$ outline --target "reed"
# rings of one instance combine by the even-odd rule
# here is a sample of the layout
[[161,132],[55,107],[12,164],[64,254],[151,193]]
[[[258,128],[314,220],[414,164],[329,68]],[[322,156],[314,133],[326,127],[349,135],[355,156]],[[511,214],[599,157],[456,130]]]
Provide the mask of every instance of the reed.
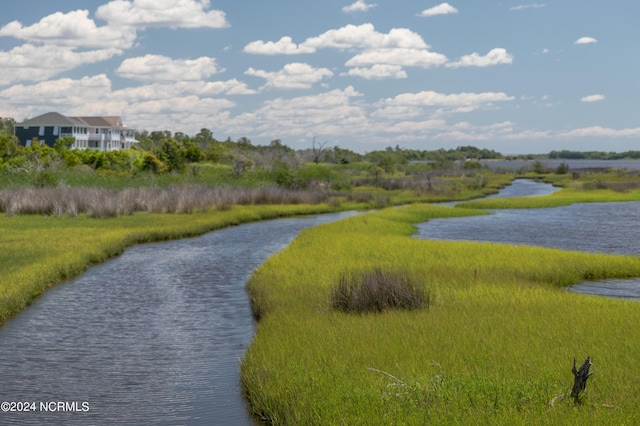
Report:
[[[636,393],[628,373],[640,367],[634,330],[640,327],[640,304],[569,293],[564,287],[586,279],[640,276],[640,258],[565,251],[545,248],[483,243],[437,241],[410,239],[415,223],[431,218],[481,213],[475,210],[416,205],[407,207],[384,209],[305,231],[282,252],[274,256],[255,271],[248,285],[253,304],[261,313],[256,335],[241,365],[243,388],[256,415],[267,421],[283,424],[601,424],[604,418],[614,424],[634,424],[640,420]],[[429,309],[388,311],[375,315],[353,315],[332,309],[332,291],[344,275],[354,271],[411,271],[431,294]],[[572,385],[571,360],[590,355],[598,372],[591,380],[581,406],[568,401],[548,407],[554,396],[569,391]]]
[[392,309],[419,309],[428,307],[430,300],[430,293],[420,283],[419,279],[408,271],[402,271],[384,270],[380,268],[375,268],[371,270],[347,273],[342,274],[336,287],[331,291],[331,304],[333,308],[349,313],[367,313],[374,312],[378,313]]
[[298,204],[315,204],[326,203],[332,196],[330,192],[314,191],[296,191],[273,186],[254,188],[228,187],[209,187],[198,185],[174,185],[167,187],[128,188],[119,190],[91,187],[24,188],[0,191],[0,212],[4,212],[8,215],[29,214],[40,214],[57,216],[68,215],[73,217],[85,213],[94,217],[104,218],[132,214],[136,212],[159,213],[191,213],[197,211],[204,211],[210,208],[226,209],[233,205]]

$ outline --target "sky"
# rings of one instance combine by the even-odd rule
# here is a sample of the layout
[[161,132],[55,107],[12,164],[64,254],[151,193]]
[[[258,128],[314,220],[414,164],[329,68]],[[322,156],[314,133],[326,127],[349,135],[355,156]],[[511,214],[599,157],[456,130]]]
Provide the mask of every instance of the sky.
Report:
[[266,145],[276,139],[295,149],[310,148],[314,141],[363,153],[392,147],[426,150],[472,145],[508,154],[548,153],[552,150],[615,151],[640,150],[640,47],[640,2],[627,0],[453,0],[449,2],[401,0],[55,0],[4,1],[0,21],[0,117],[14,117],[18,122],[52,111],[71,116],[120,115],[126,125],[142,131],[167,130],[194,135],[206,127],[220,140],[248,137],[254,145]]

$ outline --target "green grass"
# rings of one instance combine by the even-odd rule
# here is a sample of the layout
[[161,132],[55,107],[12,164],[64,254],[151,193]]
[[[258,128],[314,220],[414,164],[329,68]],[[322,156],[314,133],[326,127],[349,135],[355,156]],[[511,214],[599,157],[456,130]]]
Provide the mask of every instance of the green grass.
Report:
[[547,196],[533,197],[515,197],[495,198],[479,199],[460,203],[455,206],[461,208],[484,209],[506,209],[529,208],[541,208],[565,206],[577,203],[604,202],[615,202],[640,201],[640,190],[635,190],[624,192],[617,192],[612,190],[604,189],[584,190],[580,188],[572,187],[567,187]]
[[[640,258],[564,251],[542,248],[483,243],[429,241],[410,238],[414,224],[435,217],[482,213],[475,210],[418,205],[382,210],[304,231],[290,246],[257,269],[247,287],[261,319],[241,367],[244,389],[257,416],[279,424],[637,424],[640,420],[637,385],[630,375],[640,367],[636,331],[640,325],[640,304],[570,293],[562,287],[589,278],[640,276]],[[330,294],[346,271],[372,268],[409,270],[419,277],[431,296],[429,309],[355,315],[331,309]],[[549,408],[548,404],[556,395],[570,392],[573,378],[571,370],[574,355],[580,362],[590,354],[596,374],[590,379],[583,404],[577,406],[566,399]]]

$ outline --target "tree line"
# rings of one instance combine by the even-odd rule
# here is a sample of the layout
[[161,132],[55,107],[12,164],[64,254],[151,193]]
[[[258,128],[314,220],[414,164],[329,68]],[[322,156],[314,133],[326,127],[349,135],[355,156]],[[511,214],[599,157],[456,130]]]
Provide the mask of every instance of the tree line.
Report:
[[612,152],[592,151],[576,151],[562,150],[560,151],[552,151],[548,154],[550,159],[577,159],[600,160],[609,160],[632,159],[640,159],[640,151],[627,151],[619,153]]

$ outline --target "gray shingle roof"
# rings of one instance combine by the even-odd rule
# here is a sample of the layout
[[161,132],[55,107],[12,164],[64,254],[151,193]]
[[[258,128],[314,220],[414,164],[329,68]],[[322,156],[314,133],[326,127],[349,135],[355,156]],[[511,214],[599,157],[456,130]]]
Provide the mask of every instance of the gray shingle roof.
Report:
[[17,123],[16,126],[24,127],[31,126],[35,127],[40,126],[78,126],[83,124],[74,119],[70,117],[65,116],[56,112],[50,112],[45,114],[26,120],[21,123]]
[[77,126],[100,127],[119,127],[124,128],[121,118],[117,116],[91,117],[68,117],[56,112],[51,112],[26,120],[21,123],[16,124],[16,126],[23,127],[34,126],[32,127],[43,126],[53,126],[68,127]]

